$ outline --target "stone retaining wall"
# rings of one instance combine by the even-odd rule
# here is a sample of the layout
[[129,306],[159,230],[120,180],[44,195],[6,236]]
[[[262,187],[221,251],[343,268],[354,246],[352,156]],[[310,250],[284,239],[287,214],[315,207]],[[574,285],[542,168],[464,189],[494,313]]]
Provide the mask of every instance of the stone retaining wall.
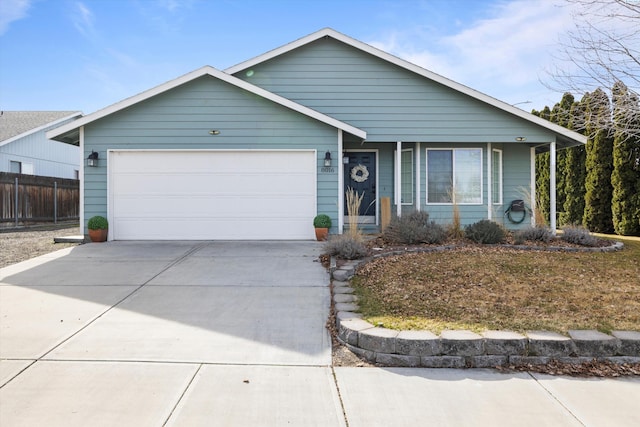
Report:
[[[506,331],[487,331],[480,334],[465,330],[445,331],[439,336],[427,331],[398,331],[375,326],[361,319],[358,309],[357,300],[348,281],[355,273],[356,266],[364,261],[350,261],[338,268],[332,259],[333,296],[338,334],[338,339],[352,351],[369,361],[388,366],[443,368],[464,368],[473,367],[482,368],[499,366],[547,363],[552,360],[571,363],[580,363],[597,359],[604,359],[617,363],[640,363],[640,331],[614,331],[609,335],[593,330],[573,330],[568,332],[569,336],[547,331],[529,331],[525,334]],[[617,243],[610,247],[597,249],[619,250],[623,245]],[[453,247],[427,248],[431,251],[449,250]]]

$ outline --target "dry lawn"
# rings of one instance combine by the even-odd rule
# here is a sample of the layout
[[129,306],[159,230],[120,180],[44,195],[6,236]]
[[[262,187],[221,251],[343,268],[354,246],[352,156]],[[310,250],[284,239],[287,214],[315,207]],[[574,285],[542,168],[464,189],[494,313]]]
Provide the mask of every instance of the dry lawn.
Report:
[[604,332],[615,330],[640,330],[640,240],[616,239],[624,241],[625,249],[618,252],[596,253],[535,252],[484,246],[470,246],[440,253],[415,253],[379,259],[361,267],[354,281],[362,313],[370,323],[394,329],[425,329],[438,333],[446,329],[468,329],[476,331],[498,329],[520,331],[541,329],[562,332],[572,329],[597,329]]

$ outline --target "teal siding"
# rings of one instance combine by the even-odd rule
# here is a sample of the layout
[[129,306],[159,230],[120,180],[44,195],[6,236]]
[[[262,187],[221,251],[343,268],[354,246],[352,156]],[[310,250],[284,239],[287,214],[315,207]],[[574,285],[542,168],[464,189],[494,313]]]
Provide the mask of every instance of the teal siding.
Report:
[[[237,73],[237,77],[368,132],[366,143],[351,135],[344,133],[344,149],[376,150],[378,155],[378,198],[389,197],[393,204],[393,155],[397,141],[403,141],[403,148],[414,148],[414,160],[417,156],[415,142],[420,142],[420,176],[415,176],[414,185],[420,180],[421,209],[429,212],[433,220],[443,224],[451,223],[453,207],[449,205],[426,205],[426,148],[476,147],[483,149],[483,204],[459,206],[463,226],[487,217],[487,142],[503,151],[503,200],[506,206],[511,200],[525,198],[521,190],[530,188],[529,146],[554,141],[556,136],[550,131],[492,106],[331,38],[325,37]],[[209,76],[205,76],[91,123],[85,127],[85,159],[92,150],[98,151],[102,160],[100,168],[85,168],[85,219],[97,214],[107,214],[107,184],[106,157],[109,149],[317,149],[318,213],[328,213],[334,224],[333,234],[337,231],[339,198],[344,196],[337,186],[338,172],[340,168],[337,129]],[[328,149],[332,154],[334,170],[326,172],[322,170],[324,155]],[[493,205],[493,220],[503,222],[504,205]],[[220,129],[220,136],[209,136],[210,129]],[[414,210],[415,204],[402,207],[404,213]],[[515,137],[526,137],[526,142],[516,142]]]
[[[317,149],[318,185],[317,211],[329,214],[337,227],[338,213],[337,167],[333,173],[321,171],[326,150],[331,151],[335,166],[338,161],[337,141],[339,133],[335,128],[308,117],[209,76],[205,76],[91,123],[85,127],[84,159],[93,150],[99,152],[100,166],[96,168],[85,167],[85,220],[94,215],[107,215],[107,149]],[[221,133],[216,136],[208,135],[211,129],[218,129]]]
[[531,168],[530,163],[530,154],[529,147],[515,146],[503,146],[503,204],[500,210],[496,215],[497,219],[502,218],[506,227],[515,229],[525,227],[531,225],[531,216],[528,211],[524,221],[520,224],[513,224],[504,216],[504,212],[510,204],[512,200],[521,199],[525,200],[526,206],[530,208],[531,187],[530,172]]
[[516,136],[526,136],[528,142],[548,142],[555,139],[553,134],[538,126],[444,86],[331,38],[323,38],[259,64],[250,69],[235,73],[237,77],[367,131],[367,142],[413,141],[430,142],[494,142],[515,143]]

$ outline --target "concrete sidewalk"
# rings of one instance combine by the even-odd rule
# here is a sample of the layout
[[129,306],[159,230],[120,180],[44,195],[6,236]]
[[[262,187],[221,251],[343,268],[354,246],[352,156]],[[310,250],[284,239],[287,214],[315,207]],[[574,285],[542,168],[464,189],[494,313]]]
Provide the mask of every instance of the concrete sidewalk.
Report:
[[640,379],[571,379],[521,373],[503,374],[488,370],[454,370],[350,368],[331,368],[330,341],[325,326],[329,310],[329,275],[316,260],[323,246],[314,242],[111,242],[70,248],[0,270],[0,426],[155,426],[166,425],[277,426],[281,425],[326,426],[505,425],[617,425],[640,425]]

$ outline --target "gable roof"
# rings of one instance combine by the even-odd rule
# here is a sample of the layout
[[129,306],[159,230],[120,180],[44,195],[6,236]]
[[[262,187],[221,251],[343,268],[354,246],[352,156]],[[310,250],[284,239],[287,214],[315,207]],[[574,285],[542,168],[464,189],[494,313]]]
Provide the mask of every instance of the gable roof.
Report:
[[201,77],[208,75],[245,90],[278,104],[329,125],[347,132],[364,140],[367,135],[365,131],[282,97],[210,66],[205,66],[189,73],[119,102],[69,123],[47,132],[48,138],[70,143],[77,144],[79,128],[87,124],[160,94]]
[[82,116],[83,113],[76,111],[3,111],[0,114],[0,146],[4,145],[26,136],[40,131],[73,118]]
[[485,94],[430,71],[417,65],[407,61],[329,28],[325,28],[253,58],[223,70],[229,74],[234,74],[281,55],[325,37],[330,37],[355,48],[377,57],[443,85],[492,106],[552,131],[568,146],[580,144],[586,144],[587,138],[580,134],[546,120]]

